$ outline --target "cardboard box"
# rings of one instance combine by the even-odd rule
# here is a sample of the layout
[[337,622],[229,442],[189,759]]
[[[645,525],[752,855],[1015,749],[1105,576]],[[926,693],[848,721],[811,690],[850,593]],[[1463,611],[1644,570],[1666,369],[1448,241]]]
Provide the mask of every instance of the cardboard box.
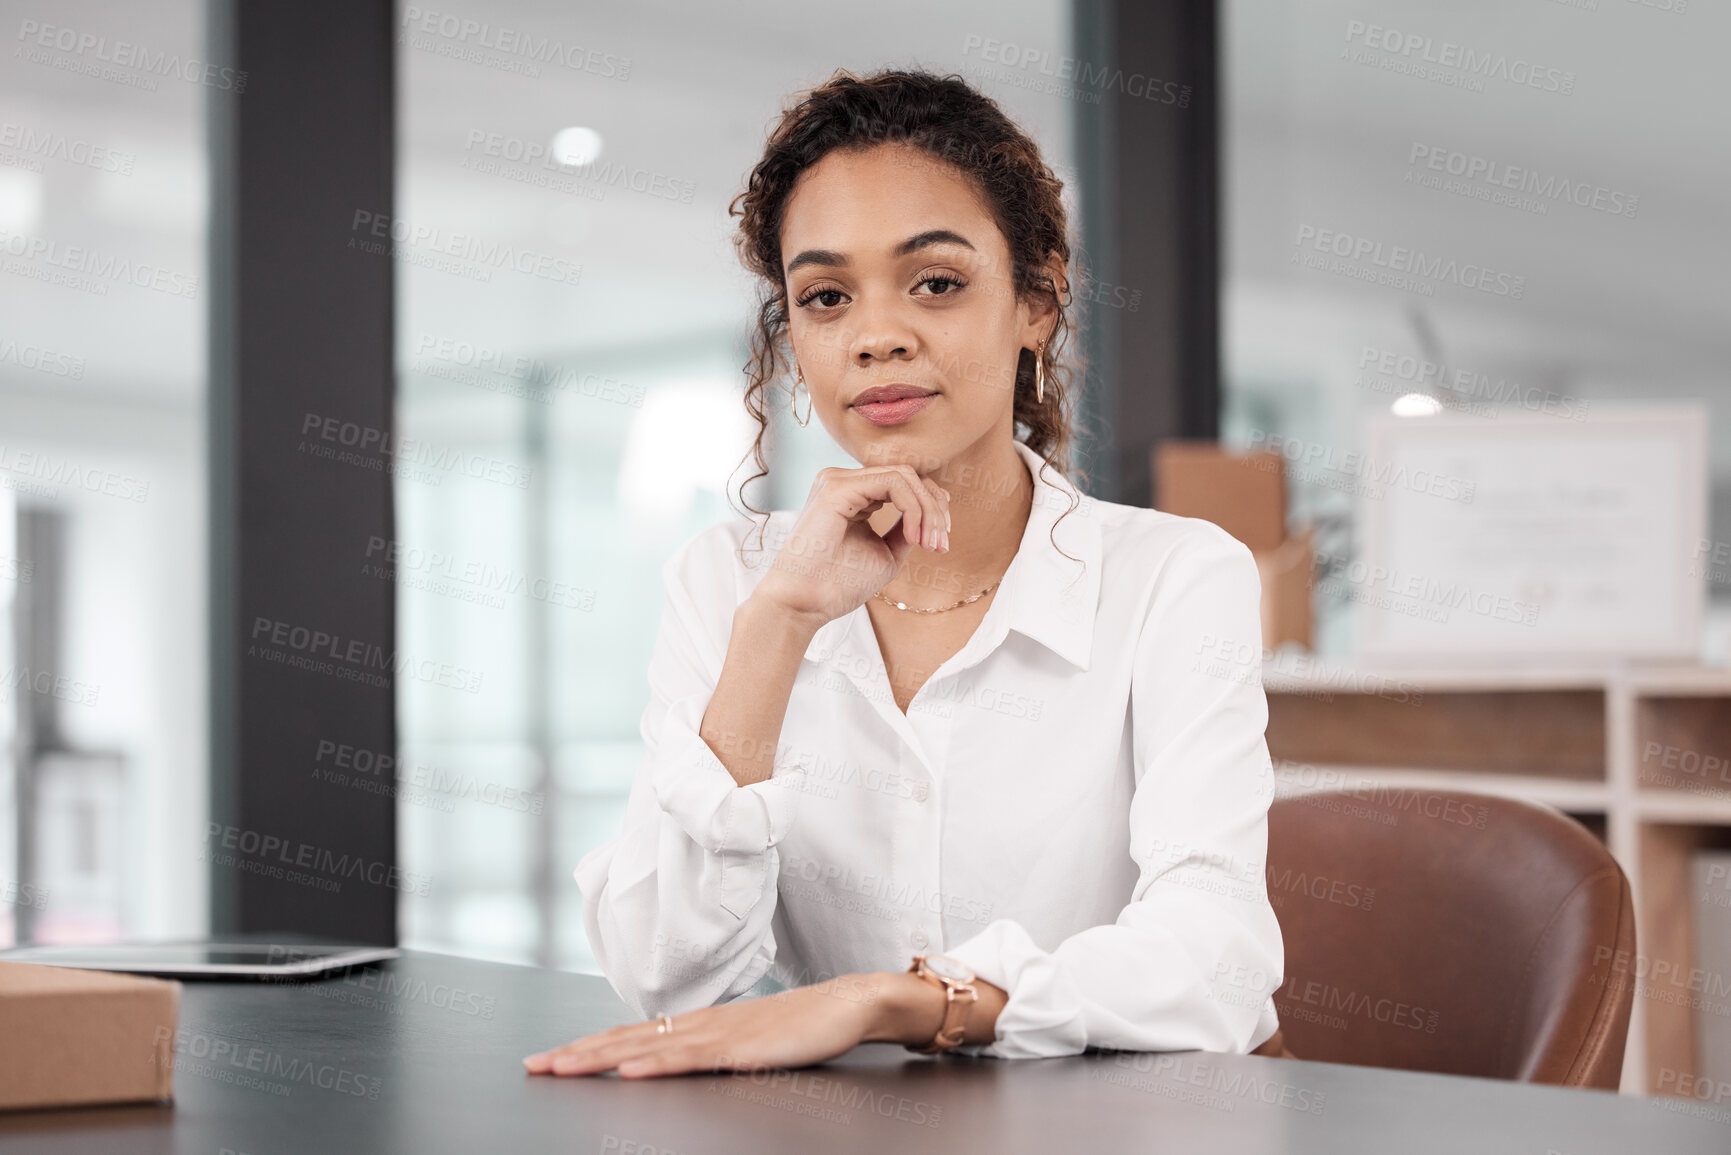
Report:
[[1264,650],[1275,651],[1288,641],[1308,649],[1314,648],[1313,589],[1314,554],[1312,529],[1307,528],[1303,533],[1293,536],[1273,550],[1253,551],[1262,584],[1261,617]]
[[0,1109],[173,1100],[173,1050],[181,983],[113,973],[0,961]]
[[1226,452],[1214,441],[1162,441],[1154,452],[1155,505],[1160,511],[1215,522],[1252,550],[1262,582],[1261,617],[1264,649],[1273,651],[1289,641],[1312,649],[1314,630],[1312,595],[1314,555],[1311,530],[1288,537],[1285,461],[1279,453],[1263,451],[1242,454]]
[[1271,450],[1242,454],[1225,452],[1215,441],[1161,441],[1154,453],[1155,507],[1163,512],[1205,519],[1221,526],[1253,551],[1274,550],[1287,540],[1287,499],[1284,458]]

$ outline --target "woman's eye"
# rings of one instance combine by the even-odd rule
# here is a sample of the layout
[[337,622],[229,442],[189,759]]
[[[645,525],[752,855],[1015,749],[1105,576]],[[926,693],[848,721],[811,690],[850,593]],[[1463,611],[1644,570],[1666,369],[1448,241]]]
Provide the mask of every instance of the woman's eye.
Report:
[[808,292],[800,298],[797,303],[802,307],[808,307],[815,302],[819,303],[822,309],[830,309],[836,307],[844,295],[839,290],[832,288],[824,288]]
[[930,295],[936,296],[952,294],[955,290],[964,287],[965,282],[953,277],[940,275],[925,278],[919,283],[924,287],[930,287]]

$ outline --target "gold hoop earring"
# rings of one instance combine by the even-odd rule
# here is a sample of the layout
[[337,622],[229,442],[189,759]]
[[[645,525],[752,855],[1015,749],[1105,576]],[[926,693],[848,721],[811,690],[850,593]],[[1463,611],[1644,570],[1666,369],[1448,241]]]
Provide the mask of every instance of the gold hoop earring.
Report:
[[795,389],[790,393],[790,409],[793,413],[796,423],[802,427],[808,427],[811,416],[811,403],[809,387],[807,387],[808,399],[808,406],[806,416],[802,421],[799,417],[797,407],[797,396],[798,386],[804,384],[803,377],[803,370],[796,365],[798,372]]
[[1046,342],[1042,339],[1036,350],[1036,401],[1037,405],[1043,404],[1043,383],[1044,379],[1043,352]]

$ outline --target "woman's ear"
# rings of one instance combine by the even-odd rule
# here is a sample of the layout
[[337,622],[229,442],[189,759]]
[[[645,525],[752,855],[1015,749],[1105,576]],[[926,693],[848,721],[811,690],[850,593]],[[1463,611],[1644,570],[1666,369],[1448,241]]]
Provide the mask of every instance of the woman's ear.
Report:
[[1070,289],[1062,257],[1056,251],[1050,253],[1041,269],[1052,290],[1052,296],[1039,295],[1026,304],[1026,323],[1029,348],[1052,337],[1061,305],[1069,303]]

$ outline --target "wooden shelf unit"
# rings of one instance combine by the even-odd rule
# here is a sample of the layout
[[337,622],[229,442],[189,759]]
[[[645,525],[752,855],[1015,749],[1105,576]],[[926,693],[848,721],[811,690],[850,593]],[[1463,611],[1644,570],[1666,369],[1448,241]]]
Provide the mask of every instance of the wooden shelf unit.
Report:
[[[1691,856],[1697,849],[1731,847],[1731,669],[1691,666],[1604,664],[1543,668],[1355,664],[1281,654],[1264,664],[1263,682],[1269,701],[1268,745],[1281,779],[1281,796],[1318,790],[1377,787],[1471,791],[1544,803],[1578,817],[1600,833],[1628,877],[1637,909],[1638,952],[1644,962],[1694,968]],[[1662,1070],[1700,1076],[1694,1009],[1682,1001],[1653,997],[1637,987],[1620,1089],[1629,1094],[1676,1094],[1677,1078],[1660,1087]],[[1731,1010],[1731,965],[1709,970],[1700,997]]]

